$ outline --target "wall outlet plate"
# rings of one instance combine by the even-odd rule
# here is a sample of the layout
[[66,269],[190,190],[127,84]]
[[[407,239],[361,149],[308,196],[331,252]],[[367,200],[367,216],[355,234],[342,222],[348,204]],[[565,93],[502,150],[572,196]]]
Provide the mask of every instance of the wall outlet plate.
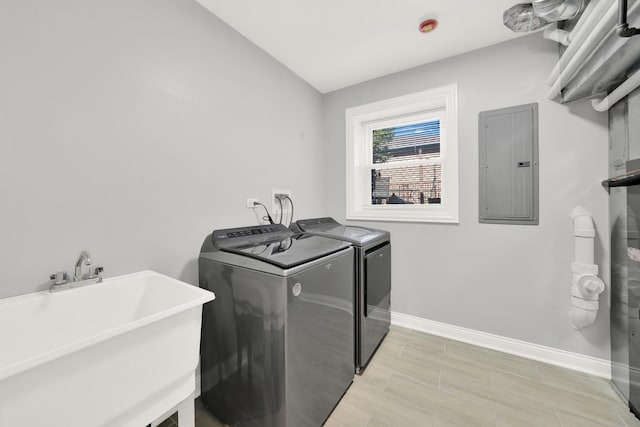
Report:
[[[291,214],[291,206],[288,200],[283,196],[289,196],[291,199],[291,190],[285,189],[272,189],[272,216],[275,222],[288,221]],[[279,198],[281,199],[283,212],[281,214],[281,204],[278,199]]]
[[256,198],[247,198],[246,201],[246,207],[249,208],[254,208],[256,202],[258,202],[260,201]]

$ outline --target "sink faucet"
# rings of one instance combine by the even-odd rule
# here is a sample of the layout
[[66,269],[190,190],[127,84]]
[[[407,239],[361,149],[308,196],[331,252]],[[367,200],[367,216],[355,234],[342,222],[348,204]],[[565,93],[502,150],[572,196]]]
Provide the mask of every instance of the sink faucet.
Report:
[[[73,281],[79,281],[83,279],[82,272],[82,265],[90,266],[92,263],[89,253],[87,251],[83,251],[80,256],[76,263],[75,267],[75,271]],[[89,272],[89,276],[91,275]]]
[[60,290],[69,289],[96,283],[101,283],[103,280],[101,274],[103,271],[103,267],[89,268],[88,272],[83,275],[82,272],[83,266],[91,267],[92,262],[91,257],[87,251],[83,251],[75,264],[75,270],[73,278],[70,282],[67,278],[67,273],[64,271],[60,271],[55,273],[50,276],[50,280],[54,282],[50,288],[50,292],[56,292]]

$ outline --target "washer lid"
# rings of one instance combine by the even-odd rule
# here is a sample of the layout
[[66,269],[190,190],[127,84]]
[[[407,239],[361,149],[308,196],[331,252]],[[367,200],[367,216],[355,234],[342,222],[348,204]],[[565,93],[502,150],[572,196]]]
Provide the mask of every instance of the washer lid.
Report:
[[349,242],[357,246],[363,246],[378,240],[382,241],[389,240],[390,236],[388,231],[372,229],[364,227],[340,224],[332,218],[320,218],[301,220],[295,222],[301,230],[316,235],[329,237]]
[[337,252],[349,247],[349,243],[328,238],[306,234],[295,234],[283,226],[279,225],[266,226],[246,227],[234,229],[217,230],[213,232],[213,241],[216,247],[220,250],[263,261],[285,269],[291,268]]

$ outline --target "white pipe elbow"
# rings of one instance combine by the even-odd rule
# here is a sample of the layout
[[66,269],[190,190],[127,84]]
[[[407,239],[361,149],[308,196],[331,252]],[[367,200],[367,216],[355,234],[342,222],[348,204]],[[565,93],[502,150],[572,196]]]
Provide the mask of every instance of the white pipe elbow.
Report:
[[574,225],[574,236],[587,237],[591,238],[595,237],[595,231],[593,221],[591,214],[582,207],[578,206],[573,209],[571,213],[572,218]]
[[591,310],[582,309],[578,309],[574,307],[570,315],[572,323],[575,329],[582,329],[593,324],[597,316],[597,311]]
[[594,323],[596,318],[599,307],[599,294],[604,288],[604,283],[596,276],[586,275],[581,277],[582,280],[574,283],[572,287],[572,308],[570,314],[571,321],[575,329],[582,329]]
[[595,111],[600,112],[604,112],[609,110],[611,106],[609,104],[609,97],[606,97],[601,99],[595,98],[591,100],[592,106]]
[[544,30],[543,37],[546,39],[554,41],[562,44],[565,46],[569,46],[570,42],[569,41],[569,37],[570,33],[565,30],[561,30],[554,26],[551,26]]
[[581,206],[576,206],[571,212],[571,216],[577,228],[593,228],[593,223],[592,216],[586,209]]
[[596,98],[592,99],[592,107],[599,112],[604,112],[610,109],[614,105],[633,91],[640,86],[640,71],[636,71],[633,75],[628,78],[607,96],[601,99]]

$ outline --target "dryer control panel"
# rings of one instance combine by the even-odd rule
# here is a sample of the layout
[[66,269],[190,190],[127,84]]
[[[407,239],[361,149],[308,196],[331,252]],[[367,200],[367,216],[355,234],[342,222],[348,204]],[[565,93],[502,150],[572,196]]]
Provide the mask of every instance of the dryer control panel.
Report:
[[322,217],[324,218],[319,218],[300,220],[296,222],[300,229],[304,231],[322,227],[330,227],[342,225],[337,222],[337,221],[330,217]]

